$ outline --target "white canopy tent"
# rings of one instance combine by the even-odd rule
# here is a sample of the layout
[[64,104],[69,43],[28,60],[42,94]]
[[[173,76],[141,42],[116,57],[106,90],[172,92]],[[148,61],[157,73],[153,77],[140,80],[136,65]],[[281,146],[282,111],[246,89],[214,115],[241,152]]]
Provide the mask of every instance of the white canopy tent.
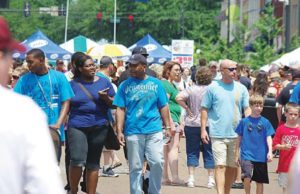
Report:
[[285,54],[280,58],[272,62],[271,64],[275,64],[279,66],[280,67],[287,66],[291,68],[298,69],[300,69],[300,48],[298,48],[290,52]]

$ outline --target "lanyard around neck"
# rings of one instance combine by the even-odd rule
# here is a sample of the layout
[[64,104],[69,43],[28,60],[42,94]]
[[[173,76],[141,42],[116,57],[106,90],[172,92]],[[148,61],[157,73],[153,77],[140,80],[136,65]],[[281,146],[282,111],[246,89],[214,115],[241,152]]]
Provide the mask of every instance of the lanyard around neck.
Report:
[[50,71],[48,71],[48,76],[50,88],[50,95],[49,102],[46,96],[46,94],[43,87],[42,86],[39,80],[38,79],[37,75],[35,74],[34,74],[38,85],[46,102],[47,102],[48,107],[52,109],[52,83],[50,73]]

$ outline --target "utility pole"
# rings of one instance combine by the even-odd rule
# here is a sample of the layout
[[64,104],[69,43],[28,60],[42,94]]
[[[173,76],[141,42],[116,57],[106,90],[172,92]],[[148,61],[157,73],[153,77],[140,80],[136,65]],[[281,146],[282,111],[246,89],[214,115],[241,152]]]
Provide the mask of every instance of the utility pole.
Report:
[[114,0],[114,24],[113,22],[114,27],[113,40],[113,44],[116,44],[116,24],[117,20],[116,22],[117,18],[116,19],[117,15],[117,0]]
[[69,0],[67,0],[66,11],[65,27],[64,43],[65,41],[66,43],[67,39],[68,27],[68,23],[69,9]]
[[230,0],[228,0],[227,5],[227,13],[228,11],[227,16],[227,47],[231,46],[230,45],[230,7],[231,3]]
[[290,46],[290,4],[289,0],[286,0],[285,3],[285,52],[289,52]]

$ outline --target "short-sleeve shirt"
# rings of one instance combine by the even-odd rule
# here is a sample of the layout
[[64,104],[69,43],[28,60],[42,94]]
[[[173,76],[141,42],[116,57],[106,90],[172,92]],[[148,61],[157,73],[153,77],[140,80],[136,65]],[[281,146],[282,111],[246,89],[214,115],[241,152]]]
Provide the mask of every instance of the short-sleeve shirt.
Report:
[[282,172],[287,173],[289,170],[290,165],[295,153],[297,148],[300,144],[300,127],[295,128],[291,128],[284,125],[281,125],[281,126],[277,128],[276,133],[273,140],[273,146],[275,146],[278,144],[287,144],[291,145],[291,149],[287,150],[281,150],[280,152],[278,165],[277,172]]
[[[46,114],[48,119],[48,124],[51,125],[56,123],[59,117],[62,103],[72,98],[74,95],[73,91],[68,81],[63,73],[53,70],[49,70],[48,73],[40,76],[30,72],[22,76],[18,81],[14,89],[15,92],[31,97],[43,110]],[[64,140],[64,130],[62,125],[60,129],[61,133],[61,139]]]
[[206,91],[207,87],[208,86],[204,86],[194,85],[190,87],[189,87],[179,93],[182,94],[186,100],[187,104],[189,107],[193,115],[193,117],[189,117],[189,115],[186,115],[185,118],[185,126],[196,127],[200,127],[201,125],[200,121],[201,119],[201,115],[200,111],[201,107],[201,102],[204,95]]
[[[109,107],[104,101],[100,99],[98,92],[109,87],[108,94],[112,98],[115,94],[115,93],[112,85],[108,79],[101,77],[96,81],[94,82],[86,82],[79,80],[72,80],[70,83],[75,95],[71,100],[69,119],[68,126],[78,128],[85,127],[100,126],[108,124],[108,115]],[[97,105],[87,96],[80,87],[77,82],[80,82],[90,93],[97,103]]]
[[181,109],[180,105],[176,102],[176,97],[178,93],[178,91],[175,85],[166,80],[161,80],[161,82],[166,92],[169,96],[169,106],[171,117],[173,121],[179,123],[180,121]]
[[208,117],[210,132],[210,137],[217,138],[236,138],[237,134],[235,133],[235,129],[240,121],[242,114],[242,108],[245,108],[249,106],[249,95],[246,87],[239,83],[235,81],[229,84],[224,83],[222,80],[216,80],[209,85],[201,103],[201,107],[208,109]]
[[300,105],[300,82],[298,82],[296,86],[294,88],[291,96],[289,100],[289,102],[292,102],[297,104]]
[[244,85],[248,90],[250,90],[252,86],[251,81],[248,77],[242,76],[241,75],[239,82],[240,80],[240,83]]
[[238,126],[235,131],[240,137],[241,135],[241,142],[240,146],[241,152],[241,159],[256,162],[267,162],[268,145],[267,144],[267,137],[272,136],[274,133],[274,129],[271,124],[265,117],[261,116],[257,118],[255,118],[250,116],[241,120]]
[[114,99],[113,104],[118,107],[125,108],[126,113],[125,116],[125,123],[124,132],[125,136],[136,134],[150,134],[162,131],[162,122],[160,113],[160,109],[167,105],[168,99],[165,91],[162,85],[159,80],[151,76],[147,76],[146,78],[142,80],[131,77],[122,83],[119,87],[116,95]]
[[280,104],[284,106],[285,105],[288,103],[292,93],[295,86],[296,85],[290,84],[288,84],[285,88],[284,87],[277,98],[277,102]]
[[[276,100],[278,104],[283,105],[281,106],[285,106],[289,101],[291,95],[295,86],[296,85],[290,84],[289,84],[285,87],[284,87],[278,96]],[[285,122],[286,120],[286,118],[284,114],[283,114],[281,118],[281,121]]]

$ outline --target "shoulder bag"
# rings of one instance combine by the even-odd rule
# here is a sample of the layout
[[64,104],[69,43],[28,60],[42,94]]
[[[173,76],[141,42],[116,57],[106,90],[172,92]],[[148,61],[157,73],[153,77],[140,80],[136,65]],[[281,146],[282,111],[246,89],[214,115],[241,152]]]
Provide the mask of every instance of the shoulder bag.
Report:
[[[115,150],[119,150],[120,148],[120,144],[117,137],[115,132],[110,124],[108,122],[107,127],[108,125],[108,131],[107,136],[105,141],[105,145],[106,149]],[[103,112],[103,111],[98,105],[96,101],[91,94],[81,83],[76,81],[76,82],[80,87],[83,92],[87,95],[89,99],[93,101],[101,112]],[[106,112],[105,114],[107,114]]]

